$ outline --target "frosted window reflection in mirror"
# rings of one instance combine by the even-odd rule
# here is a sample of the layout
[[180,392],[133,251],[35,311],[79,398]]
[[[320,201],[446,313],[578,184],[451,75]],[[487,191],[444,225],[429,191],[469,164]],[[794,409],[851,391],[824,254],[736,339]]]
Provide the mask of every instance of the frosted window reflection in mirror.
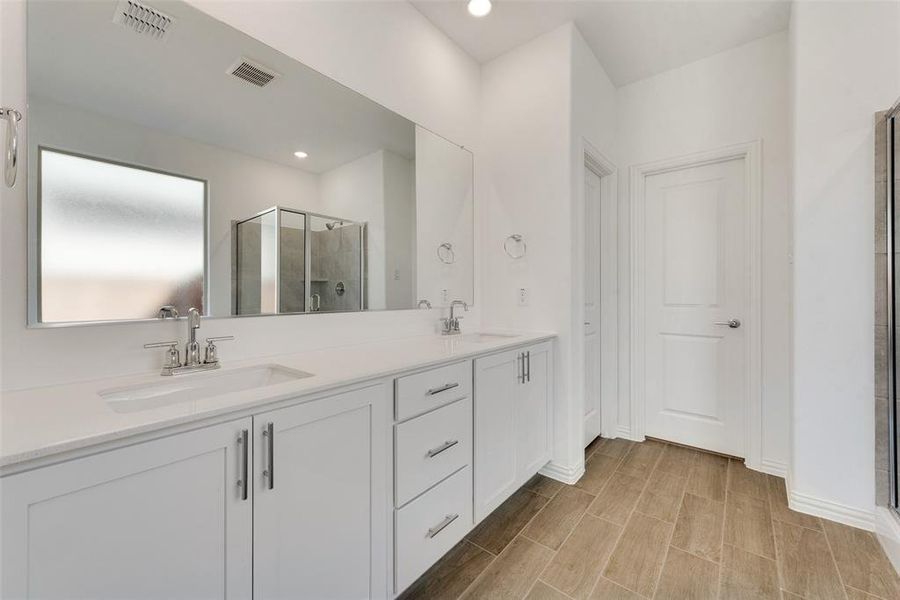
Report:
[[40,152],[39,198],[40,240],[40,321],[47,322],[156,318],[161,306],[173,305],[183,316],[191,306],[203,310],[206,184],[202,181],[65,153],[43,148]]

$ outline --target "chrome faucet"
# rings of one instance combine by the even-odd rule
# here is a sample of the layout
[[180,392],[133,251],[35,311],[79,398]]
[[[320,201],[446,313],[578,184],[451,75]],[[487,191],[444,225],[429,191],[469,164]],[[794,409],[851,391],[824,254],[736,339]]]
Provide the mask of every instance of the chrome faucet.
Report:
[[431,309],[432,305],[429,300],[425,299],[422,299],[418,301],[417,306],[418,309]]
[[461,333],[459,321],[463,317],[457,317],[454,310],[456,306],[462,306],[465,311],[468,311],[468,307],[467,303],[461,300],[453,300],[450,305],[450,313],[449,318],[441,318],[442,328],[442,335],[455,335]]
[[188,340],[185,345],[185,360],[181,362],[177,341],[156,342],[143,345],[145,349],[156,348],[167,348],[166,357],[161,374],[167,376],[182,374],[191,372],[215,369],[220,367],[215,342],[233,340],[234,336],[222,336],[206,338],[206,345],[204,357],[201,361],[200,348],[196,335],[201,323],[200,319],[201,315],[197,309],[192,307],[188,312],[187,320],[188,328]]

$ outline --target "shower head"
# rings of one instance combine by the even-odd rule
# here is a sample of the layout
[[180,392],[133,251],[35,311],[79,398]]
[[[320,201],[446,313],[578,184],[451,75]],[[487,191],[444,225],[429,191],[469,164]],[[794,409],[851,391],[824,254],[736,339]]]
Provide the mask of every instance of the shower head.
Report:
[[343,221],[334,221],[332,222],[326,223],[325,225],[328,230],[332,230],[336,227],[339,226],[343,226]]

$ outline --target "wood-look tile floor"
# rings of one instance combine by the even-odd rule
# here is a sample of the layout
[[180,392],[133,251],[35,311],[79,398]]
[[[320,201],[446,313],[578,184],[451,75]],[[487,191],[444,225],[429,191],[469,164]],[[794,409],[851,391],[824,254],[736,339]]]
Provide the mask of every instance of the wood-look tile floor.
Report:
[[596,439],[586,450],[586,473],[574,487],[538,475],[507,500],[403,594],[403,600],[507,599],[512,600],[612,600],[661,599],[900,600],[900,581],[873,534],[789,510],[783,479],[748,470],[740,461],[656,441],[636,443],[622,439]]

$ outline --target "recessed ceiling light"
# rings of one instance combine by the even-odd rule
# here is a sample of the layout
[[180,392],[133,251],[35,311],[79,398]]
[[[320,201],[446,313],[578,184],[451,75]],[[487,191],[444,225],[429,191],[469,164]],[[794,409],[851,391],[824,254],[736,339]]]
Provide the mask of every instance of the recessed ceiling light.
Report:
[[470,14],[476,17],[483,17],[490,13],[492,6],[491,0],[469,0],[467,7]]
[[307,153],[303,151],[296,151],[295,153],[294,151],[294,156],[300,159],[304,159],[308,157]]

